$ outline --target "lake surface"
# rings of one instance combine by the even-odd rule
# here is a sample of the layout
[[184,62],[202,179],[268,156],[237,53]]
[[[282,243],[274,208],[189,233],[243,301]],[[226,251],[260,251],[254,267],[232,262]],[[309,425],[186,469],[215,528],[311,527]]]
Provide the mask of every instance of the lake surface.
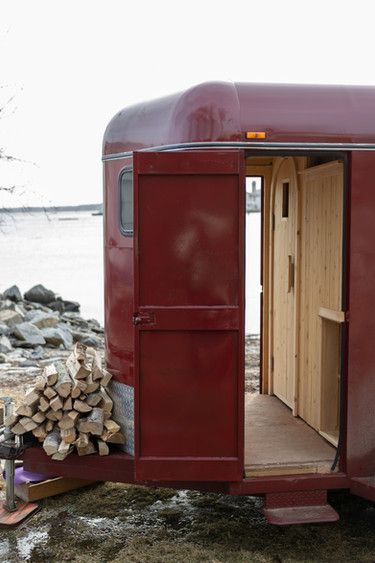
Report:
[[[17,283],[22,293],[40,282],[66,299],[80,302],[82,316],[86,318],[95,318],[102,323],[104,318],[103,303],[103,233],[101,216],[92,216],[90,212],[37,212],[33,213],[16,213],[11,216],[0,214],[0,235],[1,239],[0,256],[0,292]],[[260,306],[259,302],[260,254],[260,213],[251,213],[246,215],[246,245],[247,249],[246,272],[246,333],[259,334]]]

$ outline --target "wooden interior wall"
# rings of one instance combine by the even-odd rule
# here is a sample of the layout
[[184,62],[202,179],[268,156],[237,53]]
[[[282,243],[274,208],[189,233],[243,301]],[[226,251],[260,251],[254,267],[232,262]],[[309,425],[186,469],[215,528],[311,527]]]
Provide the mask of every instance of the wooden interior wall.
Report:
[[[297,241],[298,197],[298,186],[295,161],[293,158],[283,158],[274,169],[274,173],[272,181],[272,193],[271,212],[273,216],[272,223],[272,255],[271,259],[272,279],[271,305],[272,377],[272,392],[291,408],[295,410],[296,391],[295,386],[296,378],[295,351],[296,313],[296,294],[295,273],[298,266]],[[283,209],[286,202],[287,209]],[[286,187],[287,192],[283,194]]]
[[[343,205],[343,165],[337,161],[300,171],[300,208],[301,212],[300,231],[299,297],[300,301],[298,361],[298,414],[315,429],[320,430],[321,413],[322,375],[322,347],[322,327],[322,319],[319,313],[325,308],[333,318],[337,316],[341,320],[342,240]],[[332,353],[337,361],[337,348]],[[328,409],[334,406],[327,404],[322,406]],[[329,358],[325,358],[325,364],[329,363]]]

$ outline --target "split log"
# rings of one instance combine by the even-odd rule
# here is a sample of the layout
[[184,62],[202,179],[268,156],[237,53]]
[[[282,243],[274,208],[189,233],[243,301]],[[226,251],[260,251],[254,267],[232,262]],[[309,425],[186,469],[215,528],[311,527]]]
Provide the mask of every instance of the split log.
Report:
[[75,427],[75,421],[67,414],[65,414],[58,423],[59,428],[63,430],[67,430]]
[[101,384],[103,387],[107,387],[109,383],[112,378],[112,374],[110,374],[110,372],[104,369],[103,372],[103,376],[101,380]]
[[58,450],[55,454],[52,455],[52,459],[55,460],[61,461],[63,460],[72,452],[73,448],[70,444],[63,441],[61,441]]
[[79,417],[79,415],[80,413],[74,410],[71,410],[67,415],[68,417],[72,419],[75,424]]
[[53,387],[47,386],[43,393],[49,399],[51,399],[57,395],[57,393]]
[[47,421],[46,419],[45,426],[47,433],[51,432],[53,430],[54,426],[54,421],[48,420]]
[[39,408],[40,411],[44,413],[45,412],[50,408],[49,406],[49,402],[44,396],[40,397]]
[[41,394],[35,391],[30,391],[32,392],[27,393],[24,398],[22,403],[28,406],[33,407],[39,403],[40,395]]
[[79,342],[77,342],[74,347],[73,352],[76,358],[80,363],[85,361],[87,346]]
[[102,397],[102,399],[99,405],[106,413],[111,413],[112,411],[113,406],[113,402],[111,398],[109,396],[106,391],[102,386],[100,390]]
[[94,350],[93,362],[92,367],[92,377],[94,381],[102,379],[104,375],[102,368],[102,364],[101,359],[99,353]]
[[87,447],[89,443],[89,438],[87,434],[80,431],[78,437],[74,443],[76,446],[82,449]]
[[46,417],[43,412],[39,411],[38,411],[32,416],[32,420],[37,423],[40,424],[44,422],[46,418]]
[[59,361],[60,362],[56,362],[56,367],[58,374],[57,382],[54,386],[54,388],[60,396],[66,398],[70,395],[72,388],[72,381],[68,371],[66,367],[63,362]]
[[57,396],[50,401],[50,406],[53,411],[57,411],[62,409],[63,407],[63,401],[62,401],[60,396],[57,395]]
[[111,433],[109,430],[105,430],[101,435],[101,439],[105,441],[106,442],[118,444],[124,444],[125,440],[125,439],[124,435],[120,432],[115,433]]
[[26,433],[26,431],[22,424],[19,422],[17,422],[11,429],[12,433],[13,433],[17,435],[22,435]]
[[98,390],[100,386],[100,384],[98,381],[94,381],[93,379],[93,375],[90,373],[86,379],[86,385],[87,383],[86,392],[89,394]]
[[41,441],[45,441],[44,440],[47,436],[46,424],[39,424],[33,431],[32,429],[32,434]]
[[66,411],[71,411],[73,407],[72,406],[72,399],[73,398],[69,397],[64,401],[63,408],[63,410]]
[[44,369],[44,376],[47,382],[47,385],[51,386],[54,385],[57,381],[58,377],[58,373],[56,368],[54,364],[49,364],[51,365],[47,365]]
[[107,444],[102,440],[98,439],[98,448],[99,454],[100,456],[109,455],[109,448]]
[[31,406],[26,405],[22,404],[16,409],[16,414],[23,416],[30,417],[34,415],[32,414],[35,414],[36,409],[31,407]]
[[80,362],[77,358],[76,354],[73,351],[72,354],[67,358],[66,362],[66,366],[72,378],[77,380],[84,379],[90,374],[90,367],[85,364]]
[[43,443],[43,448],[46,453],[46,454],[50,456],[54,454],[58,451],[61,441],[60,432],[56,429],[54,430],[48,434]]
[[55,422],[61,420],[63,415],[62,412],[62,410],[57,410],[55,411],[51,409],[50,410],[46,412],[46,417],[47,419]]
[[79,397],[82,391],[83,393],[87,388],[87,383],[83,380],[78,380],[73,382],[73,388],[71,393],[71,397],[75,399]]
[[102,394],[101,396],[100,390],[99,392],[95,392],[88,395],[86,400],[87,404],[93,407],[97,406],[102,399]]
[[78,424],[78,428],[79,432],[91,433],[92,435],[99,436],[103,433],[103,413],[102,409],[96,407],[92,409],[92,410],[87,417],[79,420]]
[[116,433],[120,431],[121,429],[119,424],[118,424],[114,421],[110,419],[104,421],[104,427],[112,433]]
[[79,412],[82,413],[90,412],[92,409],[92,407],[88,405],[84,402],[78,399],[76,399],[73,404],[74,411],[75,410]]
[[96,453],[96,449],[93,443],[89,440],[87,446],[83,448],[77,446],[77,452],[79,456],[89,455],[92,454]]
[[61,437],[64,442],[68,444],[72,444],[76,439],[76,431],[74,427],[71,428],[61,429]]
[[4,425],[7,427],[11,427],[15,425],[18,421],[20,417],[18,415],[14,414],[11,414],[4,418]]
[[42,376],[38,376],[36,379],[35,384],[35,389],[39,391],[43,391],[45,388],[47,384],[47,382],[46,378]]
[[26,417],[22,417],[19,422],[24,428],[26,432],[29,432],[36,428],[39,425],[30,418]]

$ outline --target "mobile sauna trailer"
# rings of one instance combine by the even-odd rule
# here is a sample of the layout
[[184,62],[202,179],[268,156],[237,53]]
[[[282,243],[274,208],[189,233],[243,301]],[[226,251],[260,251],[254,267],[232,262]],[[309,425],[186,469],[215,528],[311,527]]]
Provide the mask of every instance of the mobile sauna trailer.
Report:
[[[375,88],[363,87],[275,85],[208,83],[169,97],[127,108],[115,116],[106,130],[104,141],[106,358],[113,380],[116,414],[127,437],[125,451],[112,452],[107,458],[70,456],[63,462],[53,462],[39,449],[29,449],[24,460],[28,469],[52,474],[246,495],[264,495],[267,520],[276,524],[334,520],[338,517],[326,501],[327,489],[350,489],[353,493],[375,501],[375,204]],[[245,393],[244,374],[245,256],[252,252],[252,241],[245,242],[245,180],[248,176],[262,179],[261,318],[261,350],[260,393]]]

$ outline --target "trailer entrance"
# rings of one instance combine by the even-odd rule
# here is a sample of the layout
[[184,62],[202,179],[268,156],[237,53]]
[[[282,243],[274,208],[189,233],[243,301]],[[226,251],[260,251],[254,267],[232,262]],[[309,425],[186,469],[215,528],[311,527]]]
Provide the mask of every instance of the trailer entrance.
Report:
[[307,156],[301,157],[254,157],[246,158],[246,175],[262,177],[263,196],[262,223],[262,341],[260,394],[250,394],[245,397],[245,475],[279,475],[293,473],[330,472],[335,456],[339,433],[340,387],[342,327],[345,319],[343,309],[342,280],[344,181],[342,159],[336,155],[320,157]]

